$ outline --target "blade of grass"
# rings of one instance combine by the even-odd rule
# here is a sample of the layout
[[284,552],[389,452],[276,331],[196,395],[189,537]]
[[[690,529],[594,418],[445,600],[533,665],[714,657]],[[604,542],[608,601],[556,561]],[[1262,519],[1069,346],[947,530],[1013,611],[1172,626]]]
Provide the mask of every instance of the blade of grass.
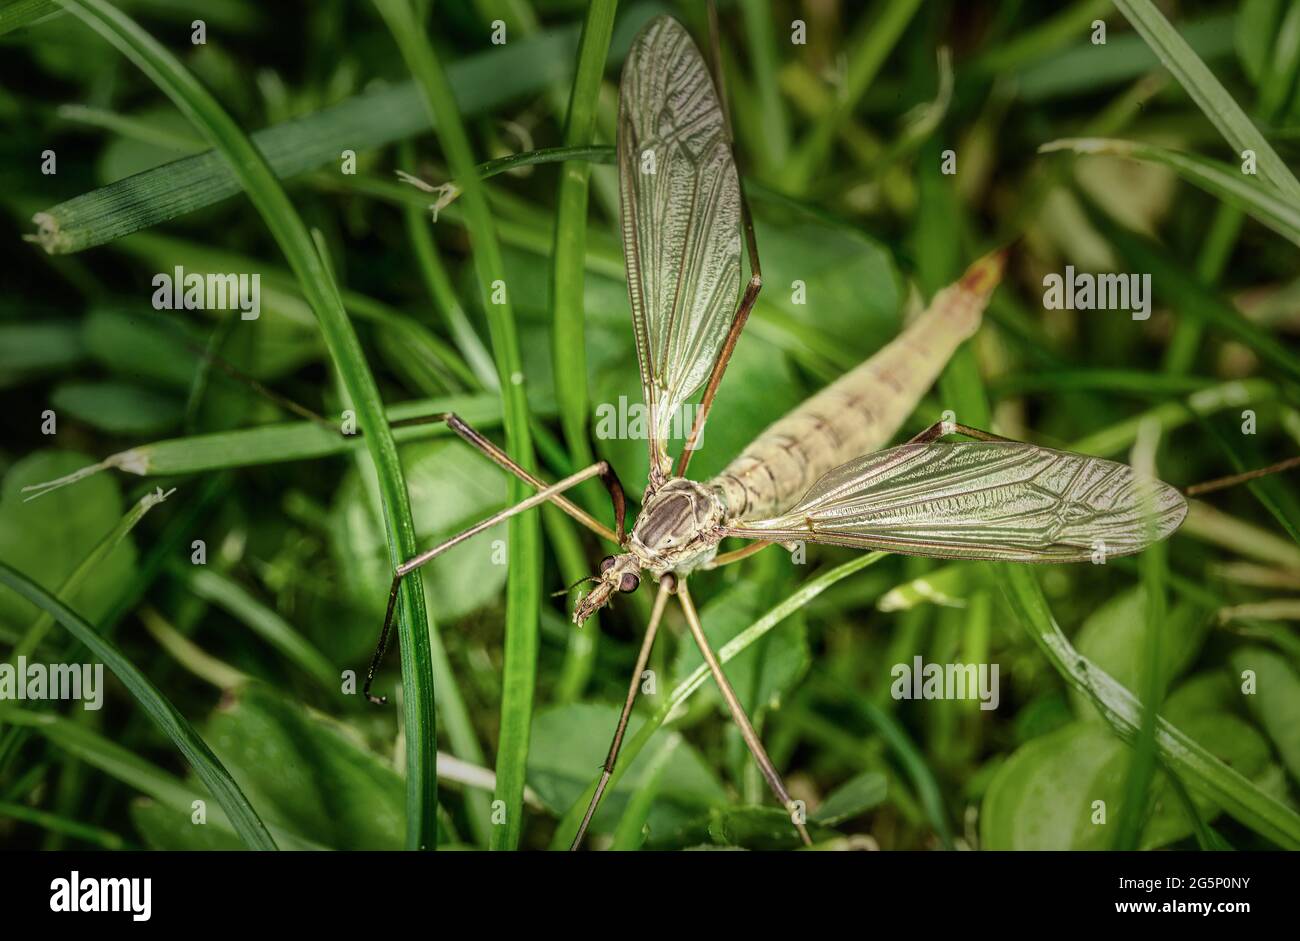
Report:
[[[552,319],[551,346],[555,392],[570,461],[575,468],[594,463],[588,433],[589,400],[584,301],[589,200],[590,163],[580,158],[565,163],[561,169],[555,218],[549,305]],[[596,0],[587,7],[580,43],[578,63],[569,99],[563,144],[570,150],[605,151],[610,148],[594,148],[597,109],[617,4],[615,0]],[[561,702],[580,697],[594,666],[600,619],[596,618],[571,633],[557,695]],[[571,521],[547,508],[543,519],[558,554],[565,583],[573,583],[590,573]]]
[[1300,6],[1290,4],[1279,26],[1273,48],[1273,55],[1265,65],[1265,70],[1260,79],[1258,108],[1264,122],[1272,122],[1283,113],[1291,98],[1297,77],[1300,73]]
[[[1134,742],[1123,791],[1124,797],[1113,845],[1115,850],[1129,851],[1138,849],[1149,815],[1151,790],[1157,770],[1156,726],[1160,705],[1166,696],[1162,658],[1162,636],[1165,624],[1166,608],[1164,581],[1168,547],[1166,541],[1154,541],[1155,529],[1152,492],[1145,484],[1139,495],[1144,514],[1143,525],[1152,544],[1139,556],[1138,562],[1146,605],[1146,630],[1139,664],[1144,706]],[[1153,420],[1142,425],[1129,462],[1146,482],[1155,480],[1156,455],[1159,439],[1159,424]]]
[[1144,398],[1193,393],[1214,386],[1215,380],[1207,377],[1154,373],[1138,369],[1061,369],[1048,373],[1016,373],[998,377],[989,383],[994,394],[1013,395],[1039,391],[1063,392],[1084,391],[1140,396]]
[[1130,266],[1129,270],[1149,273],[1155,294],[1183,317],[1191,317],[1245,344],[1270,365],[1294,381],[1300,381],[1300,358],[1290,345],[1280,341],[1268,331],[1243,317],[1236,308],[1181,265],[1167,250],[1106,218],[1094,205],[1088,205],[1088,217]]
[[[0,582],[53,617],[84,645],[117,676],[149,717],[173,743],[228,815],[237,834],[251,849],[276,849],[275,841],[237,784],[221,762],[182,714],[116,646],[99,635],[90,624],[23,574],[0,561]],[[7,718],[14,721],[13,712]]]
[[0,35],[61,15],[62,11],[54,0],[13,0],[0,7]]
[[130,848],[130,844],[116,833],[34,808],[5,801],[0,801],[0,819],[8,818],[40,827],[54,833],[80,840],[106,850],[121,850]]
[[[919,190],[920,198],[914,237],[918,262],[918,280],[924,293],[930,297],[957,278],[963,267],[960,256],[961,242],[953,236],[954,225],[959,226],[963,212],[950,178],[940,172],[940,141],[932,138],[922,150]],[[938,386],[942,408],[954,410],[962,423],[985,429],[991,425],[989,405],[979,374],[973,341],[966,341],[954,352],[939,379]]]
[[778,84],[779,64],[773,16],[769,5],[761,0],[741,0],[740,13],[750,60],[752,80],[757,104],[755,111],[762,146],[752,149],[759,168],[759,175],[765,179],[777,179],[788,158],[791,144],[789,116]]
[[857,106],[920,5],[920,0],[887,0],[876,15],[863,17],[861,26],[848,43],[848,64],[843,86],[836,98],[833,106],[818,118],[785,167],[781,177],[782,186],[792,192],[803,192],[824,163],[841,128],[852,116]]
[[[204,87],[159,43],[105,0],[60,0],[61,4],[103,36],[156,83],[228,163],[284,253],[314,311],[333,362],[365,432],[364,440],[378,478],[391,562],[395,567],[418,552],[407,491],[393,437],[386,421],[378,389],[328,271],[302,221],[263,155]],[[404,580],[399,624],[405,715],[408,847],[436,847],[436,717],[424,598],[416,580]]]
[[[154,534],[146,550],[138,560],[131,578],[115,585],[112,606],[100,621],[99,628],[103,636],[110,637],[124,617],[134,609],[163,568],[164,562],[179,552],[182,545],[188,545],[192,534],[213,509],[217,502],[229,489],[228,474],[215,474],[201,481],[193,491],[187,491],[185,502],[177,502],[158,533]],[[4,778],[29,737],[30,729],[18,727],[5,729],[0,738],[0,778]],[[69,637],[55,659],[64,662],[82,659],[84,647],[73,637]]]
[[1300,547],[1290,540],[1228,514],[1205,502],[1194,500],[1189,502],[1189,512],[1182,528],[1184,534],[1229,550],[1247,558],[1293,570],[1300,570]]
[[[383,200],[399,206],[412,204],[425,209],[425,198],[409,186],[367,176],[341,176],[332,174],[313,176],[312,183],[324,190],[362,195]],[[510,220],[501,220],[498,225],[498,233],[503,244],[521,249],[543,258],[549,258],[553,245],[553,226],[548,222],[545,226]],[[623,262],[617,242],[611,237],[595,238],[606,233],[588,231],[587,271],[620,279],[625,277]],[[465,225],[465,217],[456,205],[451,205],[439,218],[457,225]]]
[[[428,214],[412,203],[401,207],[418,269],[434,306],[448,327],[457,347],[482,388],[496,389],[497,378],[491,356],[473,326],[461,303],[442,260],[432,233]],[[408,143],[404,143],[400,151],[402,162],[414,166],[414,148]]]
[[1068,450],[1095,456],[1111,456],[1131,446],[1143,421],[1152,418],[1158,420],[1162,434],[1195,421],[1196,416],[1207,415],[1220,410],[1254,405],[1276,399],[1278,394],[1277,387],[1269,380],[1252,378],[1242,381],[1233,381],[1212,386],[1193,393],[1184,400],[1165,402],[1130,418],[1076,440],[1068,446]]
[[816,680],[818,687],[837,701],[847,703],[877,732],[894,753],[915,790],[927,817],[942,845],[949,850],[955,845],[944,804],[942,791],[935,776],[920,749],[912,740],[906,727],[897,719],[871,702],[870,698],[847,686],[830,674],[819,671]]
[[663,773],[681,740],[679,735],[667,735],[660,746],[649,758],[643,777],[637,790],[631,797],[617,826],[612,846],[612,850],[623,851],[639,849],[645,837],[645,826],[657,794]]
[[[114,779],[188,818],[193,812],[192,801],[205,795],[201,791],[85,725],[50,713],[21,710],[14,713],[14,721],[37,732],[54,745],[69,755],[104,772]],[[290,850],[323,849],[272,823],[268,828],[278,845]],[[223,808],[219,805],[208,809],[208,825],[239,835]]]
[[[557,197],[550,288],[550,307],[552,315],[552,352],[555,388],[563,430],[573,464],[578,467],[588,466],[592,461],[586,425],[590,411],[588,399],[584,304],[585,268],[590,166],[586,161],[572,160],[563,165]],[[578,65],[571,93],[564,140],[565,148],[589,147],[594,141],[597,104],[617,5],[615,0],[596,0],[588,6],[580,44]]]
[[[213,150],[171,162],[77,196],[37,214],[37,238],[48,253],[77,252],[201,209],[238,193],[242,183],[218,151]],[[265,157],[276,177],[290,179],[309,170],[335,163],[343,150],[370,150],[429,131],[431,126],[414,81],[360,94],[304,118],[268,127],[251,135],[257,150]],[[578,39],[577,28],[557,30],[535,39],[519,39],[451,65],[448,77],[464,114],[481,115],[515,98],[535,94],[571,61]],[[649,17],[652,5],[640,5],[626,19]],[[627,46],[621,43],[614,54],[621,57]]]
[[1253,217],[1262,224],[1300,246],[1300,201],[1290,198],[1273,186],[1257,181],[1228,165],[1197,156],[1135,141],[1089,138],[1066,138],[1040,145],[1039,154],[1067,150],[1077,154],[1117,156],[1165,166],[1175,171],[1181,178]]
[[[1246,485],[1248,490],[1274,518],[1293,540],[1300,544],[1300,506],[1296,500],[1293,489],[1288,489],[1287,485],[1276,476],[1248,481]],[[1219,448],[1228,458],[1234,472],[1242,473],[1251,469],[1224,435],[1210,422],[1200,417],[1198,423]],[[1253,466],[1263,466],[1261,461]]]
[[[166,270],[175,265],[201,274],[253,270],[260,274],[263,308],[275,307],[276,312],[308,326],[314,326],[314,316],[292,272],[242,255],[159,234],[143,233],[121,239],[113,247]],[[428,394],[440,394],[449,390],[458,391],[461,384],[472,388],[475,384],[474,374],[457,352],[425,326],[406,314],[357,291],[345,289],[340,291],[345,310],[356,320],[374,323],[400,347],[412,368],[425,367],[438,378],[435,385],[427,381],[418,383],[418,391]]]
[[[717,650],[718,661],[724,665],[758,641],[792,614],[805,606],[832,585],[888,556],[884,551],[861,554],[847,562],[809,579],[790,595]],[[676,685],[637,732],[623,747],[607,788],[612,793],[621,777],[657,730],[684,710],[686,702],[710,677],[708,665],[701,663],[695,670]],[[551,848],[565,848],[571,843],[599,780],[597,775],[566,813],[558,825],[551,844]]]
[[[78,587],[131,531],[153,507],[163,502],[172,491],[164,494],[161,489],[143,496],[83,559],[58,588],[57,595],[60,599],[70,599]],[[21,656],[29,657],[43,640],[55,620],[49,612],[42,612],[15,646],[11,658],[11,663]],[[0,704],[0,716],[3,716],[3,704]]]
[[[1003,591],[1027,630],[1061,677],[1091,700],[1108,724],[1126,741],[1131,741],[1140,726],[1142,705],[1132,693],[1082,655],[1071,644],[1054,619],[1030,566],[998,563]],[[1184,781],[1222,806],[1233,818],[1273,842],[1287,848],[1300,848],[1300,815],[1226,765],[1165,720],[1158,718],[1155,735],[1162,761],[1183,777]]]
[[[1258,117],[1267,125],[1275,125],[1286,104],[1288,92],[1300,70],[1300,43],[1295,43],[1300,26],[1300,6],[1293,6],[1279,35],[1265,80],[1261,82],[1257,102]],[[1221,280],[1241,232],[1244,216],[1241,210],[1227,204],[1219,204],[1196,259],[1195,272],[1207,286],[1214,286]],[[1174,373],[1188,371],[1196,360],[1204,327],[1195,319],[1181,319],[1177,325],[1166,350],[1163,366],[1165,371]]]
[[[463,208],[471,239],[473,263],[488,322],[502,395],[506,450],[524,469],[535,469],[524,380],[505,269],[484,189],[476,174],[472,150],[445,72],[406,0],[374,0],[422,94],[423,102],[436,126],[453,175],[464,186]],[[520,514],[509,521],[505,657],[502,682],[501,728],[497,756],[497,799],[505,801],[505,825],[494,828],[492,849],[515,849],[522,831],[523,793],[536,673],[541,556],[540,531],[536,514]],[[519,502],[529,494],[522,482],[512,479],[509,491],[510,502]],[[493,295],[501,290],[501,303]]]
[[110,131],[122,137],[158,148],[163,148],[182,155],[187,155],[204,150],[203,141],[196,134],[165,129],[141,119],[107,110],[78,104],[62,104],[55,111],[58,118],[83,125]]
[[163,650],[174,660],[192,674],[216,687],[224,693],[228,693],[249,682],[249,676],[205,651],[169,623],[154,608],[144,607],[139,611],[140,620],[145,628]]
[[1293,200],[1300,202],[1300,183],[1244,112],[1200,58],[1150,0],[1115,0],[1116,5],[1206,116],[1234,148],[1237,156],[1244,150],[1255,151],[1259,170],[1266,180]]
[[[483,181],[522,167],[561,162],[566,163],[571,162],[609,164],[615,161],[615,149],[606,145],[567,145],[563,147],[536,149],[507,155],[477,164],[475,171],[479,180]],[[454,202],[463,192],[463,184],[453,180],[435,186],[412,175],[398,172],[403,181],[421,191],[438,194],[438,199],[428,207],[435,223],[443,210]]]
[[[485,765],[485,757],[458,685],[456,676],[438,631],[431,623],[430,636],[434,675],[439,689],[438,705],[440,721],[450,744],[453,760],[479,766]],[[478,846],[486,848],[489,844],[492,828],[491,805],[487,794],[475,791],[465,794],[469,827]],[[445,756],[440,752],[438,769],[440,777],[448,778],[444,771]]]
[[[343,436],[308,420],[166,439],[128,449],[65,476],[32,486],[31,500],[60,487],[67,486],[108,468],[143,476],[167,476],[310,459],[363,449],[365,436]],[[452,410],[479,429],[493,428],[501,422],[500,400],[486,394],[421,400],[390,406],[384,412],[390,422]],[[447,436],[453,433],[443,424],[428,424],[395,429],[392,437],[400,442]]]
[[1111,8],[1110,0],[1080,0],[1047,19],[983,52],[967,65],[968,73],[989,76],[1002,75],[1048,57],[1089,30],[1093,21],[1105,18]]
[[178,561],[171,566],[172,574],[179,578],[199,597],[217,606],[241,622],[319,684],[324,690],[338,690],[339,671],[322,653],[291,625],[226,575],[206,566],[194,566]]

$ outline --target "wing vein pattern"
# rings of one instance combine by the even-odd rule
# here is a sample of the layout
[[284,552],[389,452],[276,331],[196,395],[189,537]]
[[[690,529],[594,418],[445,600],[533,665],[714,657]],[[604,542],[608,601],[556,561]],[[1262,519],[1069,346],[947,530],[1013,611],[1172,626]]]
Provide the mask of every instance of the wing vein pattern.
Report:
[[670,464],[665,445],[675,414],[707,378],[735,312],[740,293],[741,213],[739,182],[720,104],[706,65],[686,30],[671,17],[659,17],[648,23],[635,40],[622,76],[617,144],[624,251],[638,358],[649,417],[651,473],[666,477]]
[[826,473],[795,506],[778,516],[730,525],[727,534],[780,541],[796,540],[886,550],[927,557],[1038,562],[1064,562],[1130,555],[1177,530],[1187,511],[1186,501],[1176,489],[1158,480],[1144,481],[1126,464],[1016,442],[943,442],[903,445],[854,459]]

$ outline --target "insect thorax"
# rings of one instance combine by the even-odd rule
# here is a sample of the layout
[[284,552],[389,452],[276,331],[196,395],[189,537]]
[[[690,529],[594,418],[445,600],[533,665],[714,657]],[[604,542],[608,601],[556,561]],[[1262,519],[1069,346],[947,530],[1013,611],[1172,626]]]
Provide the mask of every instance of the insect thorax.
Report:
[[695,482],[681,478],[673,478],[647,497],[629,537],[628,548],[653,574],[660,575],[668,571],[687,572],[712,560],[721,539],[720,527],[724,519],[724,506],[715,492]]

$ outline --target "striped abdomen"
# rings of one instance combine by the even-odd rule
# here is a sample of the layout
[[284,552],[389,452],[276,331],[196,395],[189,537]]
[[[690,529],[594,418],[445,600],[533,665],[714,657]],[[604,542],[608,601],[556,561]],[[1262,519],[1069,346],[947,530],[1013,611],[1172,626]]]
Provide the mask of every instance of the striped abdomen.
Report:
[[754,519],[778,513],[792,506],[827,470],[886,445],[932,385],[957,347],[977,330],[984,307],[1002,275],[1003,256],[995,252],[972,265],[961,280],[936,294],[928,309],[887,346],[766,429],[709,484],[722,496],[730,519]]

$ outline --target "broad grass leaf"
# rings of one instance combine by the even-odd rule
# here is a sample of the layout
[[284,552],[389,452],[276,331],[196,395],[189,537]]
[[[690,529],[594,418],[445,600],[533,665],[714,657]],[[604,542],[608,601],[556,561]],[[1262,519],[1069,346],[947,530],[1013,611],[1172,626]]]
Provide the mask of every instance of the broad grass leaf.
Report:
[[1106,820],[1111,824],[1119,819],[1119,801],[1123,792],[1126,747],[1101,725],[1076,723],[1022,745],[998,768],[985,795],[980,816],[981,847],[994,850],[1025,850],[1106,849],[1111,837],[1111,827],[1092,823],[1094,801],[1105,801]]
[[[117,479],[107,474],[95,475],[72,486],[26,502],[20,488],[56,478],[91,464],[94,459],[73,451],[38,451],[16,462],[5,476],[0,501],[0,557],[49,591],[56,594],[64,579],[120,520],[125,509]],[[116,598],[119,586],[130,579],[136,560],[135,547],[128,536],[104,559],[65,603],[93,624],[106,612]],[[26,628],[38,615],[37,609],[10,591],[0,591],[0,620],[15,629]]]
[[[503,472],[472,448],[458,440],[411,443],[400,448],[420,548],[428,548],[506,506],[506,487]],[[331,544],[341,583],[357,610],[365,616],[348,626],[332,623],[325,632],[316,632],[316,639],[327,649],[349,659],[366,654],[382,621],[392,577],[384,530],[356,469],[351,469],[337,491],[331,516]],[[506,580],[505,554],[494,545],[506,539],[507,525],[503,524],[462,543],[421,569],[432,615],[441,622],[453,621],[497,599]]]
[[[799,321],[824,332],[862,359],[893,338],[901,324],[902,285],[890,251],[873,239],[848,227],[833,225],[814,218],[796,218],[780,223],[758,218],[755,222],[757,244],[760,250],[765,285],[759,298]],[[795,281],[803,282],[802,304],[796,290]]]
[[1300,680],[1292,666],[1284,656],[1264,647],[1250,646],[1233,651],[1229,659],[1239,684],[1245,682],[1241,678],[1245,671],[1253,671],[1256,686],[1254,694],[1243,697],[1251,713],[1264,728],[1293,779],[1300,783]]
[[181,157],[207,149],[207,145],[198,137],[189,121],[173,107],[164,106],[142,110],[131,115],[133,120],[157,135],[157,140],[143,140],[138,137],[120,136],[110,138],[100,153],[96,168],[96,176],[102,186],[154,168]]
[[180,322],[169,324],[164,321],[164,316],[184,316],[172,313],[164,314],[152,311],[132,312],[115,308],[97,308],[88,313],[83,326],[83,342],[90,357],[120,376],[181,392],[189,388],[199,359],[195,350],[186,345],[184,338],[192,335],[188,326]]
[[399,849],[405,840],[405,789],[400,776],[387,762],[361,746],[334,722],[309,713],[304,707],[263,686],[252,683],[210,717],[205,737],[255,806],[270,821],[274,821],[312,841],[335,849]]
[[[1138,586],[1115,596],[1090,615],[1074,639],[1076,649],[1132,692],[1142,689],[1142,656],[1148,624],[1144,590]],[[1176,604],[1163,623],[1161,643],[1163,682],[1166,686],[1194,661],[1208,633],[1209,622],[1201,610],[1187,604]],[[1078,717],[1099,722],[1103,721],[1084,693],[1071,689],[1071,699]]]
[[156,435],[177,426],[184,414],[184,403],[180,398],[163,394],[129,382],[113,381],[69,381],[57,385],[51,395],[51,403],[56,411],[110,434],[125,435]]
[[69,369],[77,365],[84,355],[80,338],[80,322],[71,320],[44,320],[40,322],[0,323],[0,389],[19,384],[43,373]]
[[828,795],[809,817],[818,823],[833,826],[859,815],[883,802],[887,793],[887,776],[879,771],[863,771],[851,778]]
[[[996,771],[986,793],[981,813],[982,845],[987,849],[1110,849],[1114,825],[1119,819],[1131,749],[1100,723],[1079,721],[1034,739],[1017,749]],[[1269,767],[1268,745],[1250,724],[1222,709],[1219,688],[1197,676],[1170,696],[1166,718],[1217,758],[1251,780],[1262,781]],[[1164,775],[1157,775],[1152,787],[1152,810],[1140,844],[1145,848],[1164,846],[1192,835],[1193,825]],[[1220,809],[1193,791],[1192,799],[1203,819],[1212,821]],[[1104,800],[1107,825],[1093,824],[1093,801]]]
[[[617,723],[620,707],[606,704],[571,704],[543,709],[534,716],[528,762],[528,782],[548,809],[559,816],[569,809],[599,773]],[[724,803],[728,796],[694,748],[683,741],[674,749],[657,781],[657,798],[646,822],[652,840],[656,835],[672,831],[700,813],[701,809]],[[659,729],[612,790],[606,793],[591,825],[597,833],[615,828],[664,736],[680,734],[671,730]],[[625,741],[634,737],[645,720],[634,712],[629,721]],[[666,693],[661,677],[657,693],[660,697]]]
[[147,798],[139,798],[130,804],[131,821],[147,847],[156,850],[184,850],[191,851],[240,850],[247,848],[234,833],[216,826],[195,824],[192,816]]
[[1234,37],[1238,61],[1242,70],[1253,84],[1258,85],[1264,74],[1271,56],[1286,5],[1286,0],[1245,0],[1238,7]]

